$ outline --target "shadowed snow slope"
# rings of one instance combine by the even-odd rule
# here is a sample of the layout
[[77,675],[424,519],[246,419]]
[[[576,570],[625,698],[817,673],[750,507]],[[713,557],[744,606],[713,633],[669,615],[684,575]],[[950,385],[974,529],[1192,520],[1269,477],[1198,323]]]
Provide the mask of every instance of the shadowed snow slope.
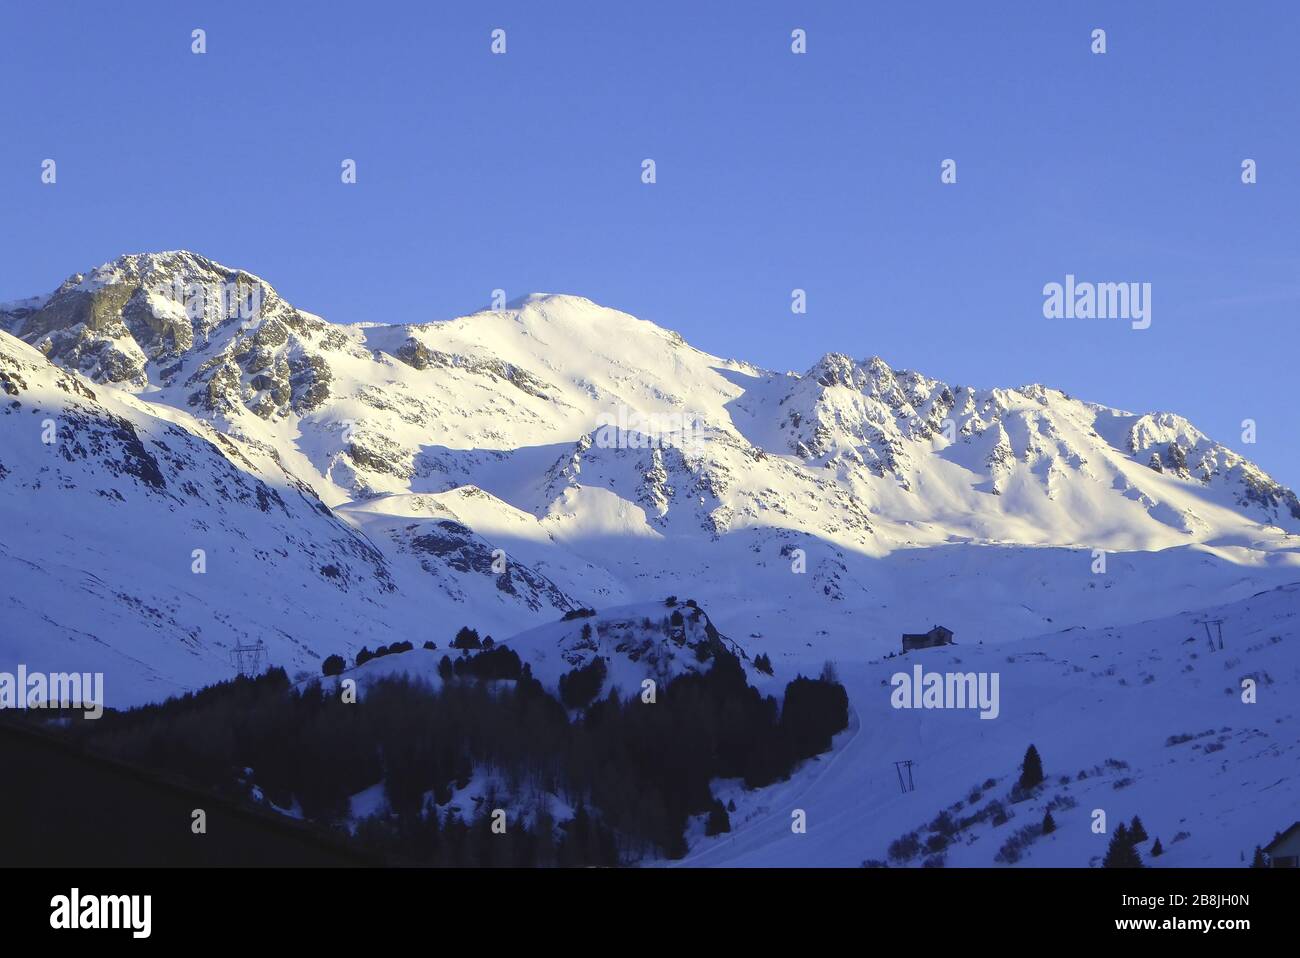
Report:
[[[835,750],[806,764],[790,781],[759,792],[719,789],[719,797],[735,794],[734,834],[698,841],[686,865],[857,865],[866,859],[886,860],[891,842],[915,830],[922,847],[929,840],[937,847],[889,863],[918,865],[932,854],[942,854],[950,866],[989,866],[1004,862],[1043,867],[1085,867],[1102,859],[1115,826],[1140,815],[1150,839],[1138,847],[1146,864],[1157,866],[1234,866],[1296,819],[1300,796],[1300,584],[1207,610],[1210,618],[1222,619],[1225,649],[1209,651],[1202,614],[1185,613],[1116,628],[1074,629],[1001,644],[938,648],[839,667],[856,712],[852,727],[838,736]],[[1000,712],[995,720],[982,720],[976,710],[894,709],[891,677],[919,665],[927,672],[999,672]],[[1032,797],[1018,802],[1011,794],[1025,750],[1033,742],[1042,757],[1046,782]],[[915,791],[902,793],[894,762],[911,758]],[[797,807],[807,812],[807,834],[792,834],[789,811]],[[1034,834],[1049,806],[1058,829],[1050,835]],[[1093,809],[1107,813],[1107,834],[1092,832]],[[1256,704],[1242,702],[1244,679],[1256,683]],[[1003,849],[1025,828],[1019,858]],[[992,802],[1000,802],[1009,819],[996,825]],[[956,827],[930,826],[945,810]],[[1165,852],[1158,858],[1149,853],[1157,836]]]

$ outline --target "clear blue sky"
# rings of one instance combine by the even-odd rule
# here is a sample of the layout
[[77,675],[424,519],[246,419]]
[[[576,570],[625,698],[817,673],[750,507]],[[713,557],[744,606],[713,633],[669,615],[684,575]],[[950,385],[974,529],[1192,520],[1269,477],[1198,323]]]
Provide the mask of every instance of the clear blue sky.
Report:
[[[824,0],[777,3],[372,2],[359,4],[197,3],[8,2],[0,6],[0,300],[47,291],[67,275],[125,253],[185,247],[263,275],[291,301],[336,321],[430,321],[484,306],[492,290],[577,292],[678,330],[701,349],[801,371],[827,350],[872,356],[952,381],[985,386],[1041,381],[1081,397],[1140,411],[1176,410],[1294,486],[1300,485],[1300,331],[1300,3],[1139,2],[873,3]],[[1046,321],[1041,288],[1069,272],[1084,280],[1152,282],[1153,327],[1139,333],[1120,321]],[[1259,423],[1259,444],[1242,448],[1239,423],[1249,416]],[[58,160],[57,186],[39,184],[42,159]],[[789,312],[793,287],[808,290],[808,315]],[[507,55],[488,52],[492,28],[507,29]],[[1241,185],[1240,162],[1258,160],[1259,184]],[[957,160],[958,184],[940,185],[939,162]],[[808,30],[808,54],[789,52],[792,28]],[[340,184],[342,159],[358,161],[358,185]],[[194,27],[208,30],[207,55],[189,52]],[[1107,30],[1107,54],[1089,52],[1092,28]],[[643,158],[657,160],[658,183],[639,182]]]

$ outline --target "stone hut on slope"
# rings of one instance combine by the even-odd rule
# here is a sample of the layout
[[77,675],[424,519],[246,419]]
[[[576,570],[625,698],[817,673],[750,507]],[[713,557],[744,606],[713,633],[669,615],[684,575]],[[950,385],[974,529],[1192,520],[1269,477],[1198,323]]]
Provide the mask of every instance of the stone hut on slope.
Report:
[[902,634],[902,651],[906,652],[916,649],[921,649],[953,644],[953,631],[940,625],[935,625],[929,632],[918,634]]

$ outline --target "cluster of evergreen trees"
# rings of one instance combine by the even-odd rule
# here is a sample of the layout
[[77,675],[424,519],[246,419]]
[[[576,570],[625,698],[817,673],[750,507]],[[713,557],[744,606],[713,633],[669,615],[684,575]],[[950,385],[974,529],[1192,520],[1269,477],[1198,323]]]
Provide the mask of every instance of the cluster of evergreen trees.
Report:
[[[358,667],[373,659],[395,654],[411,651],[414,647],[410,641],[402,641],[387,645],[380,646],[373,652],[364,646],[356,655],[355,663]],[[346,660],[336,654],[331,654],[322,661],[322,674],[326,676],[333,676],[341,674],[346,669]],[[436,643],[426,642],[423,648],[431,650],[436,648]]]
[[[466,650],[477,649],[483,647],[483,641],[481,641],[477,630],[467,626],[463,626],[457,633],[452,642],[450,647],[461,650]],[[491,641],[490,635],[487,641]]]
[[832,736],[848,725],[848,703],[847,690],[829,675],[815,680],[798,676],[786,687],[781,719],[781,727],[789,739],[788,747],[799,756],[810,756],[830,749]]
[[[361,646],[361,650],[356,655],[356,666],[363,666],[371,659],[381,659],[386,655],[395,655],[399,653],[407,653],[416,647],[407,642],[394,642],[393,645],[382,645],[372,652],[366,646]],[[324,673],[324,666],[320,669]],[[331,675],[327,671],[325,675]],[[338,659],[337,655],[332,658]]]
[[357,827],[356,839],[388,862],[446,867],[479,866],[502,867],[530,867],[617,866],[620,862],[616,835],[580,805],[572,819],[558,824],[547,811],[539,810],[520,822],[510,822],[503,833],[493,832],[491,814],[485,809],[468,822],[455,810],[440,813],[436,810],[419,817],[406,816],[393,820],[366,818]]
[[523,665],[517,653],[503,645],[488,648],[474,656],[463,656],[453,660],[445,654],[439,663],[438,670],[440,677],[445,681],[460,677],[469,677],[485,680],[519,680],[523,674]]
[[[1120,823],[1114,831],[1102,867],[1113,868],[1138,868],[1145,867],[1137,846],[1141,843],[1147,841],[1149,837],[1139,816],[1135,815],[1130,824]],[[1157,857],[1164,852],[1158,837],[1152,846],[1151,853],[1153,857]]]
[[574,669],[560,677],[558,687],[561,701],[567,708],[574,709],[585,707],[591,703],[599,693],[606,677],[607,668],[603,658],[596,656],[587,665]]
[[[492,649],[496,645],[490,635],[481,639],[476,629],[464,625],[457,632],[451,643],[452,648],[462,650]],[[364,647],[356,654],[355,665],[360,666],[373,659],[392,654],[401,653],[414,650],[413,642],[408,641],[399,641],[390,645],[380,646],[372,652],[368,647]],[[328,677],[342,674],[346,667],[346,661],[341,655],[331,654],[322,661],[322,674]],[[437,643],[430,640],[423,643],[423,649],[431,651],[438,649]]]
[[685,854],[683,831],[689,816],[716,811],[709,784],[714,777],[742,778],[746,787],[760,787],[787,777],[797,762],[825,750],[833,734],[848,725],[847,691],[835,681],[798,677],[787,686],[784,710],[773,696],[764,697],[747,682],[742,666],[732,653],[719,649],[709,672],[682,674],[658,691],[658,704],[646,705],[637,697],[624,702],[612,694],[589,707],[581,724],[592,749],[584,757],[579,779],[589,784],[593,804],[604,812],[612,825],[632,833],[652,837],[653,844],[670,857]]
[[[391,860],[431,864],[611,864],[652,851],[675,857],[685,853],[684,833],[689,817],[703,814],[710,835],[730,830],[729,816],[709,790],[714,777],[740,777],[753,788],[787,777],[797,762],[829,747],[831,736],[847,725],[847,692],[830,676],[796,679],[787,686],[784,709],[749,685],[737,657],[722,649],[709,672],[684,674],[659,688],[655,703],[600,692],[604,660],[565,676],[565,698],[594,700],[577,718],[536,680],[511,649],[499,647],[439,662],[444,683],[434,686],[399,676],[370,683],[362,700],[351,704],[315,683],[296,688],[280,668],[253,679],[242,677],[157,705],[105,714],[101,721],[75,724],[72,731],[89,745],[150,768],[167,770],[231,795],[246,795],[254,783],[277,807],[298,807],[309,821],[337,826],[350,816],[350,797],[382,780],[391,813],[363,821],[356,838]],[[558,826],[544,811],[524,815],[497,835],[486,820],[463,820],[451,800],[478,769],[494,769],[511,795],[558,793],[581,812]]]

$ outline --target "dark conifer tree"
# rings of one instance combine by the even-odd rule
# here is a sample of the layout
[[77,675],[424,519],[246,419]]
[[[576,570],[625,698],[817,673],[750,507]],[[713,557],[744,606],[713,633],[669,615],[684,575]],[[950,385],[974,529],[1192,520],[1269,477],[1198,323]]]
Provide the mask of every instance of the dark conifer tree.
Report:
[[729,816],[726,809],[719,800],[715,799],[709,811],[705,826],[705,836],[712,836],[730,832],[731,828]]
[[1044,781],[1044,774],[1041,759],[1035,746],[1031,744],[1026,751],[1021,768],[1021,774],[1018,784],[1021,789],[1032,789]]
[[452,647],[458,649],[475,649],[480,648],[482,643],[476,630],[464,625],[457,633],[452,643]]
[[1112,868],[1124,868],[1143,867],[1143,864],[1126,825],[1121,823],[1114,832],[1103,863],[1103,867]]

